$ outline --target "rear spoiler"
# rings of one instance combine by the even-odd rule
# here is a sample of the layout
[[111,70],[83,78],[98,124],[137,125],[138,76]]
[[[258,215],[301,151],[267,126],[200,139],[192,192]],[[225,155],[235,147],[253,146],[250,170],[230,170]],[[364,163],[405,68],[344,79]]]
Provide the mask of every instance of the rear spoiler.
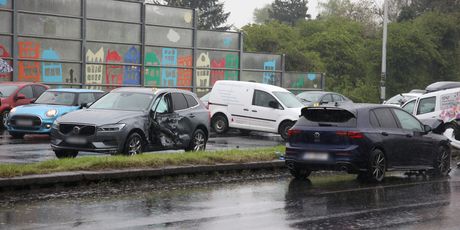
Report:
[[309,111],[326,110],[327,110],[346,111],[353,115],[353,117],[357,118],[357,115],[355,111],[349,110],[342,107],[331,107],[327,106],[325,107],[305,107],[301,109],[301,116],[307,117]]

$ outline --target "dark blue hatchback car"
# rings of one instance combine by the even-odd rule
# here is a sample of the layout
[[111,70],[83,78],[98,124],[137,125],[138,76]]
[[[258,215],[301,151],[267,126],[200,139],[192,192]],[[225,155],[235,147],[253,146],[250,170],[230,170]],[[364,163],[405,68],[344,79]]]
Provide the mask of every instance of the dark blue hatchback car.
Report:
[[436,175],[447,176],[450,170],[450,161],[451,157],[449,141],[443,136],[433,132],[434,127],[423,124],[413,116],[398,107],[372,104],[351,104],[344,107],[307,107],[302,110],[301,116],[294,126],[288,132],[289,137],[286,146],[286,164],[293,176],[297,178],[307,178],[313,170],[341,170],[354,174],[358,174],[358,178],[379,182],[384,179],[386,171],[429,171]]

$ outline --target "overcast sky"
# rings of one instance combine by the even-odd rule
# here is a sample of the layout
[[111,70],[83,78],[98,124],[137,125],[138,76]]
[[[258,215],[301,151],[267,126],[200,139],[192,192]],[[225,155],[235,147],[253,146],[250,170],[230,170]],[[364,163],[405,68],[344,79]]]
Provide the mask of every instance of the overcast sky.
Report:
[[[249,23],[253,23],[253,12],[255,8],[262,8],[264,5],[272,3],[275,0],[221,0],[226,4],[224,4],[226,12],[231,12],[227,22],[239,28]],[[312,18],[315,18],[318,13],[318,0],[308,0],[308,13],[312,15]]]

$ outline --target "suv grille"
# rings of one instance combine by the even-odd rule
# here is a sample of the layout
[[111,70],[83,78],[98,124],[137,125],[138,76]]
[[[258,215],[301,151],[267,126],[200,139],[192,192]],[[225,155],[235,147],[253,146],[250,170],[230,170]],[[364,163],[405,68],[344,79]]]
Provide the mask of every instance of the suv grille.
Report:
[[59,131],[64,134],[68,135],[83,136],[90,136],[95,134],[96,128],[94,125],[90,125],[70,124],[60,124],[59,127]]

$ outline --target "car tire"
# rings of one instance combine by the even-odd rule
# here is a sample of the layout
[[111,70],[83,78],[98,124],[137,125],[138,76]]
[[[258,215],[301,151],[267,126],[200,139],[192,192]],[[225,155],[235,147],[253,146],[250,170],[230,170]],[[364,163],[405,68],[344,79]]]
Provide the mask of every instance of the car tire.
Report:
[[57,158],[60,159],[70,158],[74,158],[78,155],[78,151],[72,150],[54,150],[54,152]]
[[239,129],[241,136],[246,136],[250,135],[251,131],[252,130],[243,129]]
[[10,136],[14,139],[23,139],[25,135],[24,133],[13,132],[9,132]]
[[284,121],[280,124],[279,129],[279,133],[283,139],[284,140],[286,141],[288,138],[288,131],[295,123],[291,121]]
[[306,180],[308,178],[312,171],[310,169],[306,168],[301,168],[294,166],[290,168],[289,169],[289,170],[292,176],[293,176],[297,179],[302,180]]
[[379,149],[374,149],[371,153],[369,159],[368,166],[367,179],[371,182],[382,182],[385,176],[386,170],[386,158],[383,152]]
[[434,160],[433,169],[434,167],[432,175],[440,177],[447,177],[450,171],[451,153],[449,148],[445,146],[439,146],[436,153],[436,159]]
[[125,143],[124,149],[123,152],[124,155],[132,156],[137,155],[142,153],[144,149],[144,143],[145,143],[143,138],[139,133],[135,132],[132,132],[128,137]]
[[10,110],[9,112],[9,110],[4,110],[6,111],[2,112],[1,117],[2,115],[2,126],[5,128],[7,128],[7,119],[9,115]]
[[229,125],[228,120],[225,115],[219,114],[217,115],[215,115],[212,120],[212,127],[217,134],[222,134],[227,132],[228,130]]
[[197,129],[193,134],[192,138],[191,138],[189,146],[184,150],[187,151],[195,151],[193,152],[199,151],[203,151],[206,149],[206,145],[207,141],[206,135],[204,131],[200,129]]
[[449,129],[453,129],[453,138],[456,140],[460,140],[460,129],[458,125],[455,123],[451,122],[447,124],[446,123],[445,130]]

